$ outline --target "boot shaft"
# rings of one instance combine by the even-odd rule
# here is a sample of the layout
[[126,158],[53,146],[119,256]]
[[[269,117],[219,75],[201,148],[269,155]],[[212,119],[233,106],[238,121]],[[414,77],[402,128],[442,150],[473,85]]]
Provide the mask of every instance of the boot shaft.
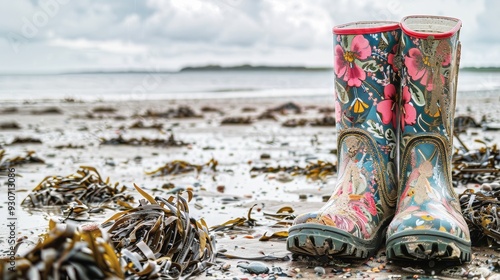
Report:
[[401,72],[401,91],[399,105],[400,109],[401,135],[401,150],[405,150],[406,143],[414,136],[423,133],[429,133],[442,136],[447,142],[446,147],[447,156],[451,159],[453,132],[453,126],[456,98],[456,87],[458,75],[460,53],[459,30],[461,26],[460,20],[452,18],[429,16],[411,16],[403,19],[401,25],[403,31],[400,46],[400,51],[403,62]]
[[[339,174],[349,173],[347,168],[353,168],[349,161],[353,160],[358,162],[375,161],[373,172],[379,180],[373,185],[378,187],[378,195],[383,201],[383,205],[390,208],[395,206],[397,198],[396,180],[397,130],[397,99],[400,81],[395,63],[401,32],[398,22],[358,22],[337,26],[333,29],[334,37],[335,107],[338,137],[338,158]],[[362,138],[369,140],[357,141]],[[377,171],[375,166],[380,166]],[[355,152],[361,150],[365,152]]]

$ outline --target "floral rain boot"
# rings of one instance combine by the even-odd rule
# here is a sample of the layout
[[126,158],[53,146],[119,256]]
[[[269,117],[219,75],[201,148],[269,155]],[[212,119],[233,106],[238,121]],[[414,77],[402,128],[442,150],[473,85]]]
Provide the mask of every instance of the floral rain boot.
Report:
[[469,261],[471,249],[468,227],[462,216],[458,197],[452,187],[451,174],[451,164],[455,100],[460,54],[459,31],[461,27],[461,21],[453,18],[429,16],[411,16],[403,19],[401,26],[403,33],[400,44],[402,55],[400,113],[401,128],[400,143],[401,148],[399,190],[399,196],[396,214],[387,231],[387,255],[389,259]]
[[364,258],[375,253],[383,241],[386,228],[393,216],[397,199],[395,158],[397,153],[396,138],[397,114],[397,98],[400,84],[395,61],[401,32],[398,22],[356,22],[335,27],[333,31],[334,35],[335,106],[338,137],[338,177],[335,189],[330,199],[319,211],[298,216],[289,230],[287,249],[301,255]]

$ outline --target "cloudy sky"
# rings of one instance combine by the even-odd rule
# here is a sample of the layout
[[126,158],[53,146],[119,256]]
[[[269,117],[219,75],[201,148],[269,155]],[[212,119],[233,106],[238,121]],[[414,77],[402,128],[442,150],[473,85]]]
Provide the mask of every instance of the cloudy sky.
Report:
[[0,2],[0,73],[38,73],[89,70],[163,69],[174,70],[187,65],[221,64],[232,65],[244,63],[274,65],[331,66],[333,59],[331,27],[337,24],[362,20],[400,20],[404,15],[419,14],[445,15],[463,19],[462,33],[462,66],[500,66],[500,33],[497,28],[500,24],[500,0],[431,0],[417,1],[377,0],[362,1],[356,0],[313,0],[307,1],[279,0],[110,0],[106,1],[88,0],[6,0]]

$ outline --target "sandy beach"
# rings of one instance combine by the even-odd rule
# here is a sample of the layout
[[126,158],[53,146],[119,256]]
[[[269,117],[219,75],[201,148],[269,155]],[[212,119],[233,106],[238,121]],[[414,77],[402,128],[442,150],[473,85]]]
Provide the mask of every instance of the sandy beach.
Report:
[[[94,166],[104,178],[109,177],[111,182],[120,182],[137,200],[141,197],[132,187],[134,183],[153,195],[166,197],[180,189],[192,189],[195,197],[189,204],[192,217],[198,219],[203,218],[209,226],[219,225],[231,219],[247,216],[248,211],[253,205],[252,218],[257,220],[257,225],[213,232],[216,238],[217,250],[236,258],[217,257],[218,265],[212,267],[196,279],[268,279],[269,275],[254,276],[237,266],[246,261],[263,261],[275,274],[275,278],[294,277],[315,278],[345,277],[379,279],[396,279],[436,275],[440,278],[471,277],[497,279],[498,275],[487,268],[498,260],[495,250],[486,248],[474,248],[473,262],[448,269],[439,268],[417,267],[413,264],[393,264],[386,262],[384,248],[372,259],[354,262],[341,262],[325,267],[325,274],[317,275],[317,264],[306,261],[292,261],[283,238],[259,242],[262,235],[288,230],[266,215],[286,206],[293,207],[294,215],[318,209],[324,198],[329,196],[335,184],[336,174],[329,174],[315,179],[300,175],[293,176],[286,172],[274,173],[256,172],[260,167],[305,166],[319,161],[336,163],[336,130],[327,118],[334,116],[332,99],[324,97],[311,98],[288,98],[232,99],[157,101],[153,100],[112,102],[106,101],[80,102],[73,100],[62,100],[57,102],[7,103],[1,105],[0,123],[16,123],[20,127],[1,129],[0,142],[6,152],[6,158],[25,155],[27,151],[34,151],[44,163],[23,164],[16,167],[17,181],[17,205],[48,175],[66,176],[73,173],[81,166]],[[47,229],[49,218],[63,220],[63,208],[32,209],[17,207],[18,236],[25,236],[33,240]],[[200,173],[190,172],[184,174],[155,176],[146,174],[174,160],[182,160],[200,166],[212,159],[218,160],[216,171],[204,167]],[[472,103],[460,99],[457,106],[457,115],[470,115],[479,121],[486,106],[490,116],[497,116],[498,111],[490,97]],[[166,139],[173,134],[176,141],[182,141],[185,145],[172,147],[144,144],[127,145],[114,143],[107,145],[102,142],[119,139],[129,140],[133,138]],[[474,139],[489,139],[489,144],[498,142],[498,132],[484,131],[478,128],[468,130],[461,138],[470,148],[482,146]],[[111,209],[78,221],[67,220],[67,223],[101,222],[114,213]],[[0,243],[3,248],[7,234],[6,219],[1,218]],[[37,138],[41,143],[11,144],[17,138]],[[2,217],[6,216],[7,195],[2,191],[1,203]],[[286,105],[270,113],[275,119],[259,119],[262,113]],[[194,116],[178,114],[179,108],[190,108]],[[246,124],[224,124],[238,118]],[[467,187],[461,185],[456,192],[461,193]],[[466,186],[478,189],[479,184]],[[160,115],[170,109],[170,114]]]

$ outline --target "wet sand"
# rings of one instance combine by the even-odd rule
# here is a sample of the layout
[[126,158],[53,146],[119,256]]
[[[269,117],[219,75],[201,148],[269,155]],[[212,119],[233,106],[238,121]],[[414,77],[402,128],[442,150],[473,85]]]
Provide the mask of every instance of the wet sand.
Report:
[[[305,165],[309,162],[324,161],[335,162],[336,132],[334,126],[283,127],[283,123],[291,119],[315,119],[335,115],[332,111],[323,113],[333,108],[332,98],[194,100],[123,102],[42,102],[26,104],[0,104],[0,123],[16,122],[21,129],[0,129],[0,142],[7,154],[6,158],[22,155],[28,150],[33,150],[41,158],[45,160],[45,164],[26,164],[16,167],[18,235],[33,238],[46,230],[50,218],[63,218],[62,209],[54,208],[49,211],[23,209],[18,205],[45,176],[73,174],[80,166],[93,166],[105,177],[109,177],[111,182],[120,182],[132,189],[133,182],[152,194],[167,197],[170,190],[162,189],[163,184],[171,183],[180,188],[193,188],[195,197],[190,204],[191,215],[198,219],[203,218],[209,226],[218,225],[230,219],[246,216],[249,208],[257,204],[251,216],[257,220],[258,226],[215,233],[218,250],[225,249],[227,254],[239,257],[234,259],[218,258],[219,262],[230,264],[229,270],[223,271],[216,265],[197,278],[208,279],[256,278],[236,266],[246,258],[261,259],[264,253],[282,260],[264,261],[270,267],[279,267],[285,275],[316,279],[314,268],[318,265],[304,261],[291,261],[283,240],[258,241],[264,233],[286,231],[286,227],[275,227],[276,221],[265,218],[263,213],[274,213],[283,206],[291,206],[297,214],[318,209],[322,204],[322,197],[330,194],[337,178],[331,175],[323,180],[311,180],[301,176],[290,176],[286,174],[259,174],[251,176],[251,167]],[[325,266],[326,274],[322,278],[339,277],[393,279],[418,276],[421,271],[409,269],[425,268],[425,275],[443,278],[478,277],[481,272],[487,277],[498,279],[500,275],[490,272],[486,260],[498,261],[497,252],[487,248],[474,248],[473,262],[454,268],[457,272],[439,271],[443,268],[418,267],[414,264],[391,264],[386,262],[383,249],[371,260]],[[152,176],[144,174],[174,160],[184,160],[194,164],[203,164],[213,158],[219,162],[216,173],[206,169],[199,174],[194,172],[175,176]],[[190,144],[182,147],[131,146],[125,145],[100,145],[101,139],[110,139],[122,135],[125,140],[134,137],[167,138],[172,132],[176,139]],[[470,115],[478,121],[486,111],[490,117],[498,116],[498,109],[490,99],[479,100],[465,99],[457,103],[457,115]],[[161,112],[177,108],[181,105],[190,106],[199,117],[185,118],[139,117],[149,110]],[[498,143],[498,132],[470,129],[461,139],[472,148],[481,146],[475,139],[489,139],[490,143]],[[0,214],[0,248],[5,248],[7,232],[6,185],[1,181]],[[291,109],[275,113],[276,120],[256,118],[263,112],[290,101],[303,108],[299,115]],[[248,117],[254,123],[225,125],[220,123],[227,117]],[[10,144],[15,137],[31,137],[41,140],[41,144]],[[145,125],[162,124],[162,129],[133,129],[128,127],[140,119]],[[108,210],[105,214],[91,215],[90,221],[102,221],[113,212]],[[97,107],[114,108],[115,112],[92,113]],[[60,113],[42,113],[48,107],[59,107]],[[69,144],[80,147],[58,149],[57,146]],[[207,105],[218,110],[207,113]],[[18,110],[8,112],[4,110],[13,107]],[[466,188],[462,186],[456,191],[461,192]]]

